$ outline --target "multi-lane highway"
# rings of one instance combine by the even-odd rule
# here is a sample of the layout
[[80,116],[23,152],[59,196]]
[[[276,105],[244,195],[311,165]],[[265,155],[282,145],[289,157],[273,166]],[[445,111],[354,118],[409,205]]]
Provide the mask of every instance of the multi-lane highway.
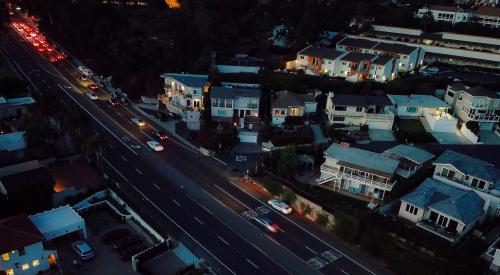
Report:
[[[135,109],[123,106],[112,106],[106,100],[110,97],[102,88],[95,91],[99,99],[93,100],[84,95],[88,90],[89,81],[81,81],[79,71],[67,60],[52,64],[42,57],[15,32],[11,31],[1,42],[1,49],[20,76],[30,82],[36,91],[49,94],[54,97],[68,97],[82,108],[78,111],[85,112],[93,118],[92,126],[104,136],[103,166],[126,193],[142,202],[142,206],[172,233],[173,237],[187,244],[197,254],[206,259],[218,273],[239,274],[253,273],[264,274],[313,274],[317,273],[334,274],[380,274],[385,273],[359,256],[293,216],[285,216],[269,208],[261,198],[256,196],[244,186],[240,186],[235,178],[223,165],[199,153],[172,137],[162,142],[165,150],[161,152],[154,152],[146,146],[146,141],[155,140],[153,132],[162,128],[146,118],[147,126],[139,127],[130,120],[141,115]],[[256,215],[265,215],[280,226],[277,233],[267,233],[249,220]]]

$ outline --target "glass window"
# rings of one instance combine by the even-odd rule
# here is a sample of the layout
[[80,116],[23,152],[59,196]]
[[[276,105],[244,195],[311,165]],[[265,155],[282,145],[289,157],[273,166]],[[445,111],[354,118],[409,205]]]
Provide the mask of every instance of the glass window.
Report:
[[407,110],[405,110],[409,113],[416,113],[418,112],[418,108],[416,107],[407,107]]
[[274,114],[275,115],[280,115],[281,113],[281,111],[279,109],[275,109]]
[[34,267],[39,265],[40,263],[41,262],[37,259],[35,260],[33,260],[32,265]]
[[212,99],[212,107],[218,107],[218,99]]
[[219,107],[225,107],[225,100],[224,99],[220,99],[219,102]]
[[22,264],[22,270],[26,270],[30,268],[29,263],[26,263]]
[[227,100],[226,103],[226,108],[232,108],[233,102],[232,100]]
[[250,110],[246,110],[245,112],[245,116],[249,116],[251,112]]
[[346,106],[334,106],[334,110],[339,111],[346,111]]
[[2,253],[2,258],[4,262],[11,260],[10,259],[9,253],[4,253],[3,255]]
[[286,111],[285,113],[285,110],[281,110],[281,115],[285,115]]
[[10,269],[6,271],[6,274],[9,275],[14,275],[14,273],[13,269]]
[[356,112],[362,112],[362,107],[356,107]]

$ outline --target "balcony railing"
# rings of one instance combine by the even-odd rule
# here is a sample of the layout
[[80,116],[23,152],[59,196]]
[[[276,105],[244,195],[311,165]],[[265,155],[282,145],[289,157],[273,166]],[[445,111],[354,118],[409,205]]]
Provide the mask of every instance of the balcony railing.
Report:
[[369,120],[373,119],[374,120],[394,120],[394,114],[390,111],[387,112],[389,113],[367,113],[366,115],[366,119]]
[[[321,173],[320,179],[324,181],[327,177],[327,175],[332,175],[330,180],[337,179],[346,179],[355,180],[363,183],[364,184],[372,186],[389,191],[391,191],[394,186],[396,182],[395,181],[388,183],[381,182],[371,179],[356,175],[351,174],[349,173],[341,172],[339,169],[333,168],[323,164],[320,169]],[[323,173],[328,174],[323,177]]]
[[441,227],[437,225],[433,222],[428,220],[423,220],[419,222],[418,221],[417,226],[423,229],[439,236],[446,239],[451,242],[454,242],[458,240],[461,236],[461,235],[454,230],[453,230],[446,228]]

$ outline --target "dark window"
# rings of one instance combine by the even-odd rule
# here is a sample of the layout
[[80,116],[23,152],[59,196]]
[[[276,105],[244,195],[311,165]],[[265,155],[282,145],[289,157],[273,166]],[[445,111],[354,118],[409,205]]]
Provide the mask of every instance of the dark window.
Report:
[[346,111],[346,106],[334,106],[334,110],[341,111]]

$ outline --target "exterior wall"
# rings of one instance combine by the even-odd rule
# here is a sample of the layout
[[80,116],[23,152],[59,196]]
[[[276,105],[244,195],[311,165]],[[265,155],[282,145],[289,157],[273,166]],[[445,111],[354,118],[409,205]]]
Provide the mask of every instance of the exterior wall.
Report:
[[[419,208],[404,201],[401,201],[400,210],[399,208],[398,216],[405,219],[413,222],[414,223],[421,221],[424,215],[424,209]],[[417,208],[417,214],[415,215],[412,213],[406,211],[407,204],[416,208]]]
[[[259,98],[238,97],[235,99],[221,99],[213,98],[211,104],[212,104],[211,111],[211,116],[215,118],[231,118],[235,116],[242,118],[248,116],[258,116],[259,108]],[[224,100],[223,108],[221,104],[221,100]],[[237,114],[234,113],[237,112]]]
[[258,137],[258,132],[248,131],[239,131],[238,134],[238,138],[240,142],[245,143],[257,143]]
[[457,119],[456,119],[452,116],[448,114],[440,115],[442,116],[437,116],[431,115],[426,113],[425,116],[427,122],[433,132],[455,132],[457,128]]
[[492,130],[495,123],[500,122],[500,117],[497,113],[500,108],[500,99],[489,98],[484,96],[473,96],[466,92],[461,90],[457,91],[453,90],[450,86],[447,89],[445,96],[445,101],[453,107],[454,114],[461,120],[465,122],[471,121],[475,121],[479,123],[481,130]]
[[[285,122],[285,118],[288,117],[300,117],[304,116],[304,113],[305,107],[301,106],[290,106],[287,108],[272,108],[272,124],[276,126],[276,125],[280,125]],[[299,111],[296,114],[292,114],[292,109]]]
[[211,116],[213,117],[226,118],[232,118],[233,116],[233,105],[234,103],[232,99],[223,99],[223,103],[220,99],[212,98],[211,101],[212,106],[211,109]]
[[[21,256],[18,250],[16,250],[14,255],[11,251],[9,254],[10,260],[6,261],[0,260],[0,270],[6,271],[13,268],[14,274],[31,274],[36,274],[41,271],[47,270],[50,268],[49,259],[49,255],[53,254],[57,260],[58,255],[56,250],[44,250],[42,242],[39,242],[26,247],[24,249],[25,254]],[[22,265],[28,263],[29,264],[29,268],[25,270],[22,270]],[[39,260],[39,265],[33,267],[33,261]]]
[[369,75],[368,79],[372,79],[377,82],[384,82],[396,79],[397,73],[396,63],[394,59],[391,60],[391,61],[384,65],[380,65],[372,64],[370,68]]
[[171,112],[184,116],[185,116],[185,112],[189,109],[200,109],[203,105],[203,94],[202,87],[191,87],[187,86],[173,78],[165,77],[164,88],[166,96],[167,97],[163,97],[162,101],[167,107]]
[[258,66],[240,66],[222,65],[216,65],[217,71],[221,73],[257,73],[259,72],[261,68]]

